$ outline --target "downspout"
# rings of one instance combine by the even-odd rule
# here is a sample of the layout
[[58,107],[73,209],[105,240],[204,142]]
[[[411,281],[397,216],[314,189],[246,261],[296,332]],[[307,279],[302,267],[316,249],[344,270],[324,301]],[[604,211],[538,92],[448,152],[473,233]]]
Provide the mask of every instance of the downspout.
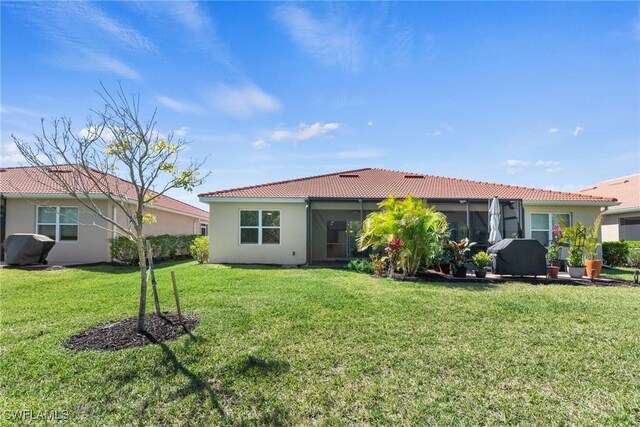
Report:
[[311,219],[311,203],[309,199],[310,198],[306,198],[306,227],[307,233],[306,264],[307,266],[311,265],[312,261],[312,253],[311,249],[312,245]]
[[526,225],[525,220],[526,220],[524,212],[523,202],[521,199],[519,202],[519,213],[521,220],[520,222],[519,220],[519,227],[521,227],[519,230],[519,235],[520,239],[525,237],[525,233]]
[[[0,198],[0,241],[3,245],[5,240],[6,234],[6,222],[7,208],[6,210],[7,198],[2,195]],[[4,246],[0,250],[0,261],[4,261]]]
[[467,234],[467,238],[470,239],[471,238],[470,221],[470,204],[468,198],[466,201],[466,220]]

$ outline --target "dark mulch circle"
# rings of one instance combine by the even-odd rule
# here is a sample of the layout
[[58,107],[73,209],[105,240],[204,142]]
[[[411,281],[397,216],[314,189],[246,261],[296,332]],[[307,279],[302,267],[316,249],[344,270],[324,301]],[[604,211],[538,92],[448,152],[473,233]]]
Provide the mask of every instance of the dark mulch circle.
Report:
[[172,340],[190,332],[198,325],[199,319],[196,315],[183,315],[184,327],[180,325],[177,314],[169,313],[164,313],[160,315],[150,314],[145,316],[145,333],[136,333],[137,317],[127,318],[116,322],[99,325],[79,333],[65,340],[63,344],[67,348],[78,351],[87,350],[113,351]]

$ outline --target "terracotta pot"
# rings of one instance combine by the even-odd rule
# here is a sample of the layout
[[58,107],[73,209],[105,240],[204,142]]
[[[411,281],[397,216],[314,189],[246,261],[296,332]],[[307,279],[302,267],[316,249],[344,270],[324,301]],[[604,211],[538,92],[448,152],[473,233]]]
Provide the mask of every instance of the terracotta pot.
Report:
[[591,278],[591,273],[592,269],[596,271],[593,278],[597,278],[600,277],[600,274],[602,266],[602,260],[587,260],[586,263],[586,273],[587,277]]
[[568,266],[567,269],[570,277],[573,278],[582,278],[585,272],[585,267],[582,266],[578,267]]
[[462,278],[466,277],[466,274],[467,270],[465,266],[462,266],[458,267],[454,266],[453,271],[453,276],[455,277]]
[[441,273],[446,274],[450,274],[450,269],[451,265],[448,263],[446,264],[440,264],[439,269]]
[[475,270],[475,274],[476,278],[485,278],[487,273],[486,269],[482,268],[484,269],[477,269]]
[[553,279],[559,278],[558,277],[558,275],[560,267],[559,266],[551,265],[549,266],[547,266],[547,274],[548,278]]

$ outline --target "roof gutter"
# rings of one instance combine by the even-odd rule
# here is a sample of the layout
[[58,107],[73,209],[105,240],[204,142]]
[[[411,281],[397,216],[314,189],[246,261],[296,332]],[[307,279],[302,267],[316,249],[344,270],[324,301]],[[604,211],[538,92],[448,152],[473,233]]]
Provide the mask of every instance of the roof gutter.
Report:
[[620,204],[620,202],[600,201],[596,200],[592,201],[561,201],[539,200],[523,200],[523,205],[526,206],[534,205],[555,206],[585,206],[604,207],[615,206]]
[[607,211],[603,212],[603,215],[611,215],[629,213],[636,212],[640,212],[640,207],[629,207],[631,208],[613,209],[614,210],[608,209]]
[[272,198],[268,197],[258,198],[243,198],[231,197],[199,196],[200,202],[207,203],[220,203],[218,202],[227,203],[306,203],[308,199],[304,198]]
[[[0,193],[0,196],[7,199],[49,199],[53,200],[68,199],[75,200],[75,198],[69,194],[53,193]],[[208,213],[201,215],[194,214],[179,210],[168,208],[153,204],[151,204],[147,209],[162,211],[209,221]],[[111,200],[103,194],[91,194],[89,198],[93,200]],[[135,205],[135,202],[131,198],[131,205]]]

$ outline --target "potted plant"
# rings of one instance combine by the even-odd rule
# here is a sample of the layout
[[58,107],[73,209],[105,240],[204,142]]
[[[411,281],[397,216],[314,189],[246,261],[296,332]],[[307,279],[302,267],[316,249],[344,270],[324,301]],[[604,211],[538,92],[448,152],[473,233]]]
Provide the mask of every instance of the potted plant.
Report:
[[584,275],[585,269],[584,258],[584,248],[586,236],[586,227],[579,221],[573,226],[566,225],[562,227],[562,242],[568,244],[569,246],[567,258],[567,270],[571,278],[580,278]]
[[480,251],[473,256],[472,259],[473,262],[476,267],[475,272],[475,276],[478,278],[485,278],[487,273],[486,268],[493,263],[493,257],[485,251]]
[[451,269],[452,253],[451,242],[447,239],[438,244],[438,248],[434,256],[434,265],[441,273],[446,274],[450,274]]
[[592,227],[586,230],[586,235],[584,241],[584,247],[586,259],[585,263],[586,271],[586,275],[591,278],[593,270],[593,278],[599,278],[602,266],[602,260],[596,259],[597,255],[597,248],[601,245],[598,241],[598,235],[602,218],[602,213],[596,219]]
[[465,264],[466,260],[466,255],[469,251],[472,246],[476,244],[475,242],[469,242],[469,238],[465,238],[457,242],[450,242],[450,245],[452,258],[453,276],[463,278],[461,277],[466,277],[466,272],[467,272]]
[[560,269],[559,265],[554,264],[558,259],[560,253],[561,247],[558,242],[554,240],[548,245],[546,257],[548,262],[547,269],[547,274],[549,278],[554,279],[558,277],[559,269]]

